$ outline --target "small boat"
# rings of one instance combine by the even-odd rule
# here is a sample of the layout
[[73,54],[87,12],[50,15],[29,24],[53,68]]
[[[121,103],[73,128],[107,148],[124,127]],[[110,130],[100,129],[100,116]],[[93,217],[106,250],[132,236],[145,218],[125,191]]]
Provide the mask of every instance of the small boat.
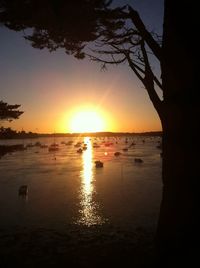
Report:
[[77,142],[74,146],[75,147],[81,147],[81,142]]
[[112,142],[108,142],[104,144],[106,147],[112,146],[114,144]]
[[48,145],[46,144],[41,144],[40,148],[48,148]]
[[27,148],[34,147],[34,144],[32,143],[28,143],[26,146]]
[[64,144],[66,145],[72,145],[73,141],[69,141]]
[[102,162],[98,160],[99,161],[95,161],[95,164],[97,168],[99,168],[103,167],[103,162]]
[[136,145],[135,141],[134,143],[133,141],[130,146],[130,147]]
[[41,147],[41,143],[40,142],[36,142],[34,145],[34,146],[39,147]]
[[54,143],[50,145],[49,148],[49,152],[52,151],[58,151],[59,149],[59,145],[56,143]]
[[101,146],[97,144],[98,143],[93,143],[93,148],[99,148]]
[[19,195],[27,195],[28,193],[28,186],[27,185],[24,185],[20,186],[20,187],[18,191]]
[[140,158],[136,158],[134,159],[135,163],[143,163],[143,160]]

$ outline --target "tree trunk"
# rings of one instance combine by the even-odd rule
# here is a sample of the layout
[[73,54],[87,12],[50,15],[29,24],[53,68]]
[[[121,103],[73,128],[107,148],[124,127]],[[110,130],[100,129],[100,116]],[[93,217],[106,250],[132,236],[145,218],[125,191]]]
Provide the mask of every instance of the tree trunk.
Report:
[[[197,108],[193,108],[189,112],[187,107],[180,107],[176,104],[174,108],[168,106],[169,113],[166,112],[165,116],[162,120],[163,128],[163,168],[162,172],[163,182],[163,194],[157,231],[157,244],[159,251],[161,257],[170,261],[174,260],[181,261],[187,261],[184,257],[193,255],[195,251],[193,251],[199,247],[200,212],[199,201],[200,196],[199,183],[199,168],[200,164],[198,156],[199,152],[199,134],[195,129],[197,125],[195,121],[194,115],[196,112]],[[180,114],[180,108],[183,113]]]
[[199,125],[200,111],[198,100],[198,95],[197,52],[197,44],[194,39],[188,38],[188,34],[194,32],[197,27],[195,19],[195,9],[199,10],[195,1],[190,6],[182,0],[180,6],[172,0],[165,0],[165,9],[163,33],[163,57],[161,62],[163,85],[163,109],[161,119],[163,130],[163,194],[158,224],[156,240],[159,251],[165,262],[169,259],[169,267],[173,259],[179,262],[184,262],[194,257],[197,249],[199,249],[200,210],[199,203],[200,193],[199,182],[200,178],[199,173],[199,168],[200,164],[199,159],[200,147],[198,125]]

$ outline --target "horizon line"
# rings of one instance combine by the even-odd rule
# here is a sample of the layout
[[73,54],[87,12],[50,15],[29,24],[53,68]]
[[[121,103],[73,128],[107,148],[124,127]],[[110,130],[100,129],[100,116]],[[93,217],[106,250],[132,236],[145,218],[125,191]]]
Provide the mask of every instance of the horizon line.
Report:
[[[158,131],[147,131],[137,132],[121,131],[106,131],[90,132],[60,132],[44,133],[37,133],[32,132],[30,133],[41,135],[87,135],[104,134],[145,134],[156,133],[160,133],[160,134],[164,131],[160,130],[156,130]],[[27,133],[28,135],[28,132]]]

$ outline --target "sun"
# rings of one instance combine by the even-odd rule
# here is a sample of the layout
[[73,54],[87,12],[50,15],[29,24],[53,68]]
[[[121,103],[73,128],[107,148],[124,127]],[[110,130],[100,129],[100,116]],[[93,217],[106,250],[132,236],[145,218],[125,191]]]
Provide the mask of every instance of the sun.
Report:
[[77,112],[72,116],[72,117],[70,121],[70,129],[72,133],[99,132],[104,130],[105,126],[104,120],[103,119],[101,115],[97,111],[89,110],[85,110]]

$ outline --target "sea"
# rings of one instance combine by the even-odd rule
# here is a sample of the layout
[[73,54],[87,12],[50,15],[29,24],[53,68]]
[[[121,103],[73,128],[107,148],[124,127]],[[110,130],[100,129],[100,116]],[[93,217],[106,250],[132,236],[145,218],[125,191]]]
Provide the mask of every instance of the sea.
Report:
[[[162,139],[157,136],[144,137],[135,135],[131,137],[56,137],[18,140],[1,140],[0,144],[20,144],[29,145],[26,150],[13,152],[5,155],[0,160],[0,228],[13,228],[17,227],[41,228],[65,229],[68,225],[84,227],[101,226],[108,224],[126,229],[139,227],[154,229],[157,223],[161,199],[162,188],[161,171],[162,165],[161,150],[157,148]],[[24,195],[19,194],[19,188],[23,185],[27,186],[28,192]],[[49,152],[49,146],[53,143],[58,143],[58,150]],[[95,161],[103,162],[103,167],[96,167]],[[79,146],[83,149],[84,143],[86,148],[81,153],[77,153]],[[47,147],[34,146],[36,143],[46,145]],[[136,158],[143,160],[137,162]],[[120,152],[116,157],[115,152]]]

